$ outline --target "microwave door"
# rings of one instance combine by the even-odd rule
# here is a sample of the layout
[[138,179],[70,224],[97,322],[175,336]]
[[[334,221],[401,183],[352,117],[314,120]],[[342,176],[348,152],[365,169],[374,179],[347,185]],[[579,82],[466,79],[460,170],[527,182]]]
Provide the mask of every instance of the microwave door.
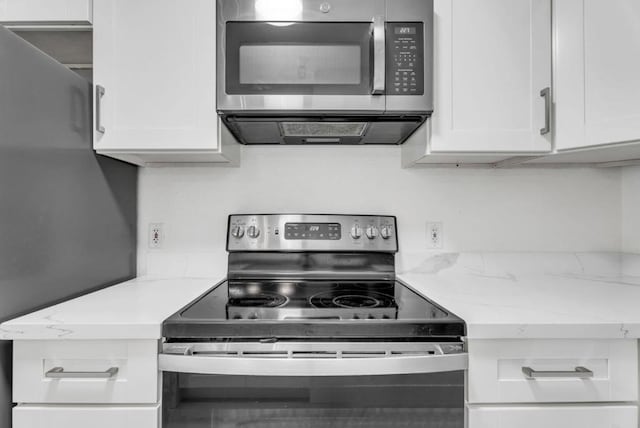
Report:
[[225,112],[298,111],[332,113],[383,113],[386,107],[385,84],[385,20],[381,15],[368,21],[354,22],[305,22],[228,21],[219,28],[218,54],[218,109]]

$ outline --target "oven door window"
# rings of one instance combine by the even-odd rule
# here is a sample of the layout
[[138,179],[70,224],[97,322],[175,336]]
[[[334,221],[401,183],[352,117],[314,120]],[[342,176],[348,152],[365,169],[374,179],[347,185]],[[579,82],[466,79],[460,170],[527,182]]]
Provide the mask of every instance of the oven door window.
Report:
[[353,428],[357,427],[378,428],[464,428],[464,374],[460,371],[453,372],[411,375],[312,377],[227,376],[164,373],[163,384],[163,428]]
[[348,95],[370,94],[372,89],[372,23],[315,23],[311,22],[283,23],[249,22],[228,22],[226,26],[226,94],[295,95],[299,94]]

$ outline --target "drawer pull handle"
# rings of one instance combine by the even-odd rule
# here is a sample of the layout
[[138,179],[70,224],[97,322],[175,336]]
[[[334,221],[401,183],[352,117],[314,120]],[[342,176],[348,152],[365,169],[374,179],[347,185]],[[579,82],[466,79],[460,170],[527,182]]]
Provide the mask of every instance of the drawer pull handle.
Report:
[[547,378],[577,378],[582,379],[593,378],[594,374],[593,371],[581,366],[577,366],[573,371],[537,371],[529,367],[522,367],[522,371],[528,379]]
[[60,367],[55,367],[45,373],[45,378],[62,379],[85,379],[89,378],[104,379],[110,379],[116,376],[119,371],[119,367],[112,367],[107,370],[103,372],[65,372],[64,368]]

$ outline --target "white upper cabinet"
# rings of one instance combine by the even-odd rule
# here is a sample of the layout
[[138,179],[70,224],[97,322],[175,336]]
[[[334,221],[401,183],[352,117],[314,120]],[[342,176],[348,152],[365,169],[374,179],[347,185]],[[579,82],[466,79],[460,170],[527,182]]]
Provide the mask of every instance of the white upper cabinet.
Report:
[[552,152],[552,86],[551,0],[434,0],[434,112],[428,124],[410,138],[403,148],[403,166],[410,166],[416,163],[494,163],[512,156]]
[[97,152],[142,165],[155,162],[235,162],[239,155],[239,148],[225,128],[220,125],[216,109],[216,37],[215,0],[94,0],[94,84],[96,85],[94,147]]
[[547,127],[546,112],[548,105],[541,93],[544,88],[551,88],[551,0],[435,0],[435,111],[432,118],[430,144],[430,152],[519,153],[549,152],[552,148],[550,132],[543,135],[541,129]]
[[557,128],[556,135],[556,146],[559,151],[570,149],[640,140],[640,0],[562,0],[554,2],[555,61],[554,67],[556,91],[555,95]]
[[92,22],[92,4],[91,0],[0,0],[0,23],[7,24],[89,24]]

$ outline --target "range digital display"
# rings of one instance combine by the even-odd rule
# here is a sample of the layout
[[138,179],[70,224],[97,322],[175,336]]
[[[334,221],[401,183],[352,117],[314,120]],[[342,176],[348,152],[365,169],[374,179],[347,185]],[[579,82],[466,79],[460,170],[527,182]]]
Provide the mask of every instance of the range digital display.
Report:
[[338,223],[285,223],[285,240],[341,240],[341,225]]

